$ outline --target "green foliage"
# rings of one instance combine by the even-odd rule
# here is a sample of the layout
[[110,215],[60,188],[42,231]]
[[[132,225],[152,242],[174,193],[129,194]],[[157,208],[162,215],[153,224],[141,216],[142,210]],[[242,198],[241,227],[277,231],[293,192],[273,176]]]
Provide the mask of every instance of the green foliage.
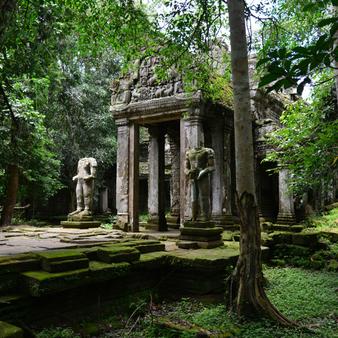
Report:
[[44,116],[35,109],[35,102],[28,95],[33,96],[38,92],[43,93],[49,82],[45,79],[25,79],[17,79],[12,81],[9,93],[8,100],[11,107],[11,113],[4,107],[2,112],[3,116],[0,131],[0,137],[3,141],[0,146],[1,168],[4,173],[8,164],[17,163],[26,182],[26,191],[20,191],[25,195],[29,191],[34,192],[37,196],[41,194],[46,198],[50,196],[57,190],[62,187],[58,179],[60,163],[55,155],[53,144],[44,124]]
[[286,89],[292,87],[297,87],[298,94],[301,94],[306,84],[312,83],[314,80],[313,76],[324,69],[329,68],[334,60],[338,60],[338,48],[334,46],[335,34],[338,29],[338,19],[336,14],[331,9],[332,1],[327,0],[314,2],[311,0],[278,0],[270,13],[274,20],[264,25],[262,31],[264,37],[257,67],[260,67],[263,74],[259,84],[260,87],[269,86],[267,91]]
[[[154,33],[146,15],[131,2],[111,1],[107,2],[87,1],[67,1],[51,0],[42,2],[38,0],[29,1],[19,0],[12,3],[7,2],[1,5],[0,40],[0,80],[1,86],[0,109],[5,114],[0,123],[0,132],[6,142],[1,148],[0,153],[16,160],[25,162],[19,164],[27,182],[21,180],[21,198],[28,196],[36,201],[41,197],[46,199],[60,187],[55,175],[59,164],[56,158],[62,161],[63,176],[67,185],[71,184],[69,179],[74,173],[78,157],[91,156],[98,158],[100,169],[106,169],[114,160],[116,141],[114,134],[114,124],[109,112],[109,81],[116,71],[118,63],[124,63],[141,52],[142,47],[153,41],[151,37]],[[46,141],[31,144],[33,129],[35,134]],[[4,191],[4,176],[0,165],[0,193]],[[20,117],[16,117],[11,111],[21,109]],[[20,122],[20,135],[16,132],[18,121]],[[45,133],[53,143],[47,144]],[[20,95],[18,91],[17,84],[21,84]]]
[[317,228],[337,228],[338,226],[338,208],[335,208],[320,216],[315,216],[310,219],[311,225]]
[[293,192],[300,195],[310,189],[320,188],[322,184],[329,185],[334,177],[335,171],[337,167],[336,154],[338,137],[337,133],[338,123],[335,119],[334,102],[330,94],[332,82],[327,82],[321,86],[316,88],[314,95],[313,102],[308,104],[301,100],[295,102],[289,105],[282,115],[280,119],[284,127],[269,134],[268,142],[276,149],[267,155],[266,161],[274,161],[279,163],[277,170],[284,167],[288,168],[293,174],[290,180],[290,187]]

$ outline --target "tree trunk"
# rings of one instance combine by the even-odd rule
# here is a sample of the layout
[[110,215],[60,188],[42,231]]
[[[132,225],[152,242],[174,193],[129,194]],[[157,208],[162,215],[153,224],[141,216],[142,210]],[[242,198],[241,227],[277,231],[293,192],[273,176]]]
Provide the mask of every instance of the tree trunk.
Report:
[[235,269],[228,281],[229,285],[228,299],[230,309],[234,310],[239,316],[252,317],[264,315],[277,320],[281,323],[288,326],[293,325],[293,323],[281,315],[268,299],[263,288],[263,278],[261,256],[261,237],[255,193],[254,170],[254,161],[252,123],[250,104],[250,97],[246,33],[244,13],[244,0],[228,0],[230,31],[232,78],[234,94],[235,153],[236,161],[236,178],[237,204],[240,217],[240,255]]
[[9,164],[6,171],[8,176],[6,191],[6,197],[3,208],[1,216],[0,225],[2,226],[6,226],[11,224],[14,209],[16,202],[17,194],[19,183],[19,167],[15,164]]
[[[335,59],[333,63],[335,80],[336,98],[336,107],[338,107],[338,61],[336,60]],[[338,29],[335,33],[334,38],[334,48],[337,48],[338,46]],[[337,16],[338,14],[338,6],[334,6],[333,9],[333,15]]]

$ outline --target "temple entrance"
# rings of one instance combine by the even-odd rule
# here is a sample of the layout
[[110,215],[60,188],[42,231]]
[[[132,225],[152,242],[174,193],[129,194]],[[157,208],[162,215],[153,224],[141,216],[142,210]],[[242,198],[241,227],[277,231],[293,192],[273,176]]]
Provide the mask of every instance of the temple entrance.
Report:
[[260,217],[267,221],[275,222],[277,218],[279,207],[278,174],[268,171],[275,167],[275,165],[269,162],[258,163],[257,169],[258,187],[258,198]]

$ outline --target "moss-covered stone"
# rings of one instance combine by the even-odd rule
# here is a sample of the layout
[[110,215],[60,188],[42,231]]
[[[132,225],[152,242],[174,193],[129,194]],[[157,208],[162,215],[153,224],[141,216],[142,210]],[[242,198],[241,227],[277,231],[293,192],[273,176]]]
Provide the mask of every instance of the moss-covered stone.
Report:
[[59,261],[42,261],[42,268],[44,271],[53,272],[58,272],[74,270],[86,268],[88,268],[89,264],[89,260],[85,257],[86,258],[74,259]]
[[327,268],[329,271],[333,271],[338,272],[338,260],[334,259],[331,259],[328,264],[327,267]]
[[91,276],[93,281],[97,282],[98,281],[112,280],[121,277],[123,277],[129,274],[131,270],[131,266],[130,264],[126,262],[116,263],[112,263],[110,264],[98,261],[91,261],[89,267]]
[[292,244],[292,236],[293,234],[289,232],[274,232],[269,235],[269,239],[270,237],[271,241],[267,243],[269,243],[269,247],[270,245],[283,244]]
[[187,240],[199,242],[206,242],[219,241],[221,240],[221,236],[220,235],[209,237],[204,236],[190,235],[180,235],[179,239],[185,241]]
[[182,228],[180,229],[181,235],[190,235],[208,237],[212,237],[217,236],[217,237],[223,232],[223,228],[219,227],[209,228],[201,228],[185,227],[187,228]]
[[334,228],[329,230],[323,231],[322,230],[319,234],[320,237],[323,237],[329,239],[329,241],[333,243],[337,243],[338,241],[338,229],[334,229]]
[[140,251],[134,248],[130,247],[114,246],[110,246],[112,247],[106,247],[98,249],[97,254],[99,260],[108,263],[129,262],[137,261],[140,257]]
[[79,259],[86,258],[86,256],[80,251],[76,249],[69,249],[65,250],[52,250],[39,253],[38,255],[43,261],[54,262],[66,260]]
[[58,292],[76,287],[84,284],[89,281],[90,277],[90,273],[89,269],[79,269],[79,270],[64,272],[56,273],[52,273],[44,271],[34,271],[26,272],[22,273],[24,280],[24,282],[30,295],[35,296],[40,296],[46,294]]
[[24,333],[22,329],[18,327],[13,325],[6,322],[0,321],[0,337],[3,338],[20,338],[24,337]]
[[61,225],[65,228],[76,228],[80,229],[95,228],[100,227],[101,223],[102,222],[96,221],[61,221]]
[[318,247],[319,244],[318,239],[318,234],[316,233],[296,233],[292,234],[292,244],[297,245],[299,245],[307,247],[314,248]]
[[153,240],[141,240],[137,241],[134,241],[123,243],[123,245],[131,247],[133,247],[142,253],[148,253],[160,251],[164,251],[165,249],[165,245],[159,241]]
[[282,258],[287,256],[291,256],[308,257],[310,254],[310,250],[309,248],[297,245],[289,244],[278,244],[274,247],[273,252],[274,256],[278,258]]
[[229,248],[224,247],[220,247],[211,250],[207,249],[199,249],[191,251],[186,251],[180,250],[178,251],[168,252],[168,256],[171,257],[170,264],[176,267],[183,267],[189,269],[189,268],[200,269],[204,271],[210,271],[220,269],[224,269],[227,265],[232,265],[236,262],[239,255],[239,251]]
[[35,254],[17,254],[19,255],[11,256],[6,256],[0,257],[0,275],[5,274],[12,272],[18,272],[27,271],[38,268],[40,264],[39,257]]
[[164,252],[154,252],[150,253],[146,253],[141,255],[139,260],[131,263],[131,268],[134,269],[143,270],[147,270],[158,269],[164,267],[168,262],[168,253]]
[[51,293],[60,292],[64,290],[71,289],[84,285],[95,283],[100,281],[113,279],[119,277],[124,276],[130,272],[130,265],[127,263],[117,263],[109,264],[101,262],[90,262],[89,268],[57,273],[51,273],[43,271],[34,271],[22,273],[27,290],[33,296],[40,296]]

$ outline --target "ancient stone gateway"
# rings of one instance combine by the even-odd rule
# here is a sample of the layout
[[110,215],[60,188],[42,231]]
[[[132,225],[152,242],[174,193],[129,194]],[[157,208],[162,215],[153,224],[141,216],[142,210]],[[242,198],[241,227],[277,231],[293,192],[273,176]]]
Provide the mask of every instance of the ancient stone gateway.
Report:
[[150,135],[149,148],[149,186],[148,203],[151,222],[157,225],[159,230],[166,230],[166,223],[164,205],[164,142],[166,134],[169,140],[172,163],[172,180],[171,218],[178,220],[181,224],[186,220],[191,219],[191,205],[189,195],[188,180],[184,173],[185,154],[188,149],[196,148],[202,144],[213,149],[215,154],[215,168],[211,178],[212,191],[211,202],[211,211],[212,219],[219,224],[225,222],[226,218],[231,219],[231,204],[229,186],[225,181],[225,172],[230,166],[230,156],[224,156],[225,149],[230,150],[230,142],[232,126],[232,111],[223,106],[211,104],[203,99],[201,92],[190,94],[184,93],[182,89],[182,81],[179,75],[173,71],[171,79],[165,83],[157,83],[153,71],[153,67],[157,62],[156,58],[142,60],[137,72],[131,75],[113,83],[113,90],[111,110],[116,121],[118,146],[117,153],[117,181],[116,185],[117,195],[117,222],[125,228],[128,224],[133,231],[138,231],[138,200],[139,126],[147,127]]
[[[154,56],[138,61],[134,71],[112,83],[111,111],[116,122],[117,130],[117,165],[116,198],[117,220],[119,227],[126,230],[139,231],[139,127],[146,127],[150,135],[149,144],[148,209],[150,218],[149,222],[157,229],[161,231],[167,230],[167,221],[176,222],[182,225],[192,217],[189,181],[184,172],[186,151],[203,145],[214,150],[214,169],[210,176],[211,184],[211,220],[213,224],[225,227],[233,225],[233,197],[235,189],[234,179],[233,130],[233,111],[222,104],[212,103],[205,99],[200,91],[193,93],[184,93],[181,76],[172,70],[169,81],[157,81],[153,68],[159,62]],[[257,91],[253,95],[253,129],[255,133],[255,152],[258,164],[263,155],[261,140],[271,121],[279,125],[280,105],[276,108],[269,106],[270,102]],[[170,146],[171,162],[171,214],[165,218],[165,198],[164,194],[165,166],[165,138]],[[292,198],[285,194],[285,180],[280,180],[279,187],[282,191],[276,199],[283,207],[281,220],[294,217],[292,207]],[[257,177],[258,190],[265,177]],[[276,191],[278,195],[278,178],[276,184]],[[290,203],[286,203],[287,198]]]

